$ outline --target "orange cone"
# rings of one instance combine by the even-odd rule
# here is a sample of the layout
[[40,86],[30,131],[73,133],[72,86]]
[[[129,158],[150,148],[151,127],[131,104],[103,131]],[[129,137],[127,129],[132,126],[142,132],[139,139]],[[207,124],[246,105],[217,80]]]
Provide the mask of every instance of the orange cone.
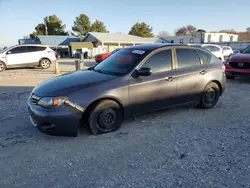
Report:
[[55,66],[54,73],[56,74],[60,74],[60,70],[58,64],[57,60],[56,62],[55,60]]

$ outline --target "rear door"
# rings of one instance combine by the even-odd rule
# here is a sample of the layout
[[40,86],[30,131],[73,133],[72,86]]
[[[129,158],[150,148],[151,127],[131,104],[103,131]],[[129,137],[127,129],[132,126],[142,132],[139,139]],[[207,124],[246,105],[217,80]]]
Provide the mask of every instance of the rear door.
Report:
[[202,61],[196,49],[192,48],[187,48],[182,47],[178,48],[175,48],[176,71],[177,87],[177,91],[178,103],[185,103],[198,100],[206,84],[207,76],[207,72],[208,72],[207,68],[202,65]]
[[16,47],[15,47],[6,52],[6,56],[7,64],[11,66],[11,65],[15,65],[19,66],[20,65],[25,64],[27,63],[27,59],[26,54],[27,54],[27,50],[26,46],[18,46]]
[[27,46],[27,59],[28,63],[33,64],[38,64],[40,60],[44,55],[46,47],[38,46]]
[[152,74],[149,76],[141,76],[137,78],[130,77],[129,82],[129,97],[131,112],[134,114],[138,114],[150,111],[157,109],[165,108],[165,107],[173,105],[175,102],[174,98],[176,94],[176,82],[175,78],[176,74],[173,68],[173,62],[172,53],[173,53],[171,49],[165,49],[155,53],[147,59],[145,63],[137,69],[144,67],[152,69]]

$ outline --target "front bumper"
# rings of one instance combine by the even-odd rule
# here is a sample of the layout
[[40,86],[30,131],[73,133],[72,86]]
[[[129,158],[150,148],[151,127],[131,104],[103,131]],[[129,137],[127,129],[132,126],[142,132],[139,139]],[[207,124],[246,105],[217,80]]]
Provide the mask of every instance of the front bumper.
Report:
[[50,135],[59,136],[77,136],[79,124],[82,116],[82,112],[78,110],[65,105],[64,106],[52,109],[46,109],[42,107],[32,103],[31,103],[29,99],[28,104],[28,108],[30,116],[31,123],[36,126],[36,128],[42,132]]
[[236,77],[250,77],[250,70],[243,70],[231,68],[228,64],[225,64],[226,70],[225,69],[225,73],[227,76]]

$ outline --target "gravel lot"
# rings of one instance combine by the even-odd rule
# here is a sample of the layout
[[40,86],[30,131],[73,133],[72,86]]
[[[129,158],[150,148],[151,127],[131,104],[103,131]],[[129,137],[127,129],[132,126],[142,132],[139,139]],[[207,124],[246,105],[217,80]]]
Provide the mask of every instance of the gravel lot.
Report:
[[[0,74],[0,188],[7,188],[14,187],[27,188],[34,187],[38,188],[51,187],[65,188],[72,187],[112,187],[116,188],[121,187],[171,187],[175,188],[180,187],[195,188],[193,187],[214,188],[230,187],[231,188],[250,187],[250,120],[249,116],[250,102],[250,80],[239,79],[228,82],[228,88],[215,108],[208,110],[202,110],[190,107],[175,108],[138,117],[134,120],[129,120],[125,122],[120,130],[115,132],[97,136],[92,136],[82,127],[80,135],[76,138],[55,137],[46,135],[38,131],[29,123],[26,101],[33,86],[53,76],[53,68],[48,70],[30,69],[13,69]],[[60,69],[66,72],[74,69],[73,62],[64,63],[60,62]]]

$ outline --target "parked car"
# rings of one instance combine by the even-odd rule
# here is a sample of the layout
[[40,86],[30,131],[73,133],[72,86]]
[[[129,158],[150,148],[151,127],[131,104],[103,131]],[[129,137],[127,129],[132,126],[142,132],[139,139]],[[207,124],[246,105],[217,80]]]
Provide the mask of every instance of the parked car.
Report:
[[77,71],[56,77],[42,83],[34,88],[28,100],[28,106],[30,114],[30,118],[33,125],[43,132],[54,135],[77,136],[78,126],[82,119],[88,125],[91,131],[95,135],[117,130],[120,128],[123,120],[132,115],[136,115],[165,108],[186,104],[198,104],[199,108],[209,109],[215,106],[223,92],[225,87],[226,79],[224,71],[224,64],[210,52],[204,49],[181,45],[155,43],[151,44],[134,46],[122,49],[95,66],[86,70]]
[[233,79],[236,77],[250,77],[250,46],[247,47],[239,52],[231,56],[230,57],[225,63],[226,71],[226,77],[229,79]]
[[110,56],[111,55],[120,50],[120,48],[116,49],[114,51],[105,53],[99,54],[95,56],[95,61],[98,63],[102,62],[104,60]]
[[48,69],[50,67],[51,63],[55,61],[56,59],[56,52],[47,46],[41,45],[16,45],[1,51],[0,52],[0,71],[4,71],[6,68],[19,67],[34,66],[38,66],[44,69]]
[[222,46],[222,52],[225,60],[226,59],[230,56],[230,55],[234,53],[231,47],[229,46]]
[[218,58],[223,61],[225,60],[224,57],[222,46],[221,48],[219,45],[209,44],[188,44],[191,46],[201,47],[205,48],[211,52]]

